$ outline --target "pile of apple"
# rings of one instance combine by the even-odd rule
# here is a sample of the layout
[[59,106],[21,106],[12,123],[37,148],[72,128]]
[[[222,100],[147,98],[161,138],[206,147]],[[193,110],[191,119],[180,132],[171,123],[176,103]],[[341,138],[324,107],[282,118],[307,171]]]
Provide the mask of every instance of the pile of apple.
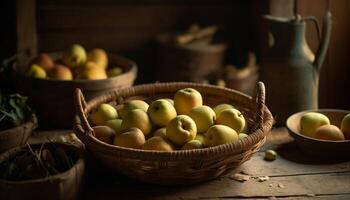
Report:
[[345,116],[342,120],[340,128],[334,125],[330,124],[330,122],[329,118],[325,115],[321,113],[315,112],[307,112],[301,117],[300,122],[300,131],[302,134],[313,138],[327,140],[341,140],[350,139],[350,113]]
[[95,137],[103,142],[119,146],[138,149],[165,151],[197,149],[235,142],[237,140],[246,136],[247,123],[242,113],[229,104],[220,104],[212,108],[203,104],[203,100],[200,92],[192,88],[186,88],[177,91],[173,99],[166,98],[162,99],[158,99],[148,104],[144,101],[140,100],[130,100],[117,109],[113,106],[109,104],[100,104],[89,116],[90,123],[92,123]]
[[122,69],[119,67],[108,67],[108,56],[105,50],[99,48],[95,48],[87,52],[83,46],[78,44],[73,44],[69,49],[64,52],[62,57],[57,60],[53,60],[47,53],[41,53],[31,61],[25,75],[29,77],[36,78],[60,80],[64,80],[83,79],[89,80],[106,79],[106,78],[116,76],[122,73]]

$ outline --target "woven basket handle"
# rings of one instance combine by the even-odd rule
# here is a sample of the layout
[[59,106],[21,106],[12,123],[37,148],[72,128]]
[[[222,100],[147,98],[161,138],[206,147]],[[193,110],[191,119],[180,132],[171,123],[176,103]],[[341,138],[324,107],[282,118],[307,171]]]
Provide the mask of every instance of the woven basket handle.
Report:
[[76,111],[80,120],[81,125],[86,132],[88,134],[93,132],[93,130],[89,124],[87,118],[85,114],[85,110],[87,106],[87,104],[83,95],[82,91],[78,88],[76,88],[74,98],[75,105]]
[[258,123],[255,123],[259,126],[256,128],[261,128],[263,125],[264,114],[265,98],[265,86],[263,82],[259,81],[257,84],[255,93],[254,94],[253,98],[255,101],[256,110],[256,114],[255,121]]

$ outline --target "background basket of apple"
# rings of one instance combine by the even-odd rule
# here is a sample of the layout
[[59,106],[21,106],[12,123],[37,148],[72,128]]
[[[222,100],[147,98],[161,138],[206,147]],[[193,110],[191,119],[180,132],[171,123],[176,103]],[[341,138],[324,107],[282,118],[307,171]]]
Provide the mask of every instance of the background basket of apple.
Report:
[[329,158],[350,157],[350,111],[334,109],[319,109],[317,110],[309,110],[296,113],[290,116],[286,122],[288,130],[291,136],[294,137],[298,145],[303,151],[308,153],[308,154],[320,157]]
[[250,158],[265,142],[265,138],[272,126],[272,115],[264,104],[265,92],[263,83],[258,83],[258,91],[254,98],[230,89],[204,84],[175,82],[177,83],[159,83],[142,85],[116,90],[105,94],[86,103],[79,89],[76,93],[75,98],[77,113],[74,131],[86,146],[95,156],[112,169],[127,176],[146,182],[161,184],[187,184],[212,179],[231,171]]
[[49,53],[42,53],[35,57],[24,67],[16,67],[16,85],[18,90],[29,97],[38,116],[40,127],[45,126],[51,128],[71,128],[71,124],[74,118],[74,107],[73,94],[76,87],[81,88],[88,100],[102,94],[102,93],[116,88],[132,86],[136,78],[137,70],[137,65],[132,61],[126,58],[113,54],[109,54],[104,50],[100,48],[95,48],[88,51],[81,45],[75,44],[63,52]]

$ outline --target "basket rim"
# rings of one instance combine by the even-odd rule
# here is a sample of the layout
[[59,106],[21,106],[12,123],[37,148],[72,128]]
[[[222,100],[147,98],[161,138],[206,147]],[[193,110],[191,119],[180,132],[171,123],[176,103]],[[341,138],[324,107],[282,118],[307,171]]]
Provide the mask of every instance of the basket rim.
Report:
[[[262,107],[263,111],[263,117],[262,126],[254,128],[254,130],[246,137],[232,143],[215,146],[201,149],[183,150],[177,150],[168,152],[164,151],[146,150],[121,147],[105,143],[96,139],[93,135],[83,128],[81,121],[78,114],[76,114],[74,126],[74,131],[82,140],[84,144],[90,147],[90,145],[94,147],[94,151],[100,151],[106,154],[110,154],[114,155],[143,160],[201,160],[208,160],[213,158],[213,156],[222,156],[241,152],[249,149],[264,139],[272,127],[273,121],[272,115],[268,108],[263,103]],[[212,85],[198,83],[180,82],[169,82],[165,83],[155,83],[138,85],[133,87],[115,90],[105,93],[105,95],[101,97],[96,97],[87,102],[88,107],[102,99],[104,96],[117,97],[121,94],[130,94],[128,95],[120,95],[124,97],[133,96],[141,93],[146,94],[146,92],[155,94],[157,89],[155,87],[165,88],[170,87],[175,85],[182,88],[187,87],[199,88],[220,91],[229,94],[239,95],[251,102],[253,101],[253,97],[247,95],[234,89],[224,88]],[[88,109],[84,109],[84,116],[88,113]]]

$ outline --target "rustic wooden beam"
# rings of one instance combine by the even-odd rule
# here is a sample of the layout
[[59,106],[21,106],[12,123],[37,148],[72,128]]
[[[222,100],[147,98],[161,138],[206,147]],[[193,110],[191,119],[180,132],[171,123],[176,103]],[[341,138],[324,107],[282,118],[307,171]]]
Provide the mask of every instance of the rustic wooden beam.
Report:
[[37,29],[36,22],[36,0],[25,0],[27,1],[20,0],[16,0],[16,19],[17,41],[17,52],[20,53],[26,52],[25,54],[21,54],[19,58],[19,66],[24,63],[28,61],[29,57],[37,53],[37,34],[36,27]]

